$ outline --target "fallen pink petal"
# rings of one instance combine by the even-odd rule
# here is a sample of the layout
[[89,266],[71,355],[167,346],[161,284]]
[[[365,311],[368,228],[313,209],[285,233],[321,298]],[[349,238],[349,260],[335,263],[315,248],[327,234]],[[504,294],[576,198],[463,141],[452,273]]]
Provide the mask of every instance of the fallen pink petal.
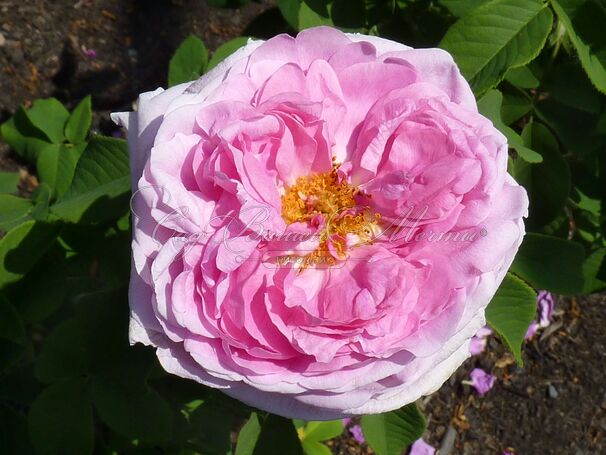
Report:
[[353,425],[349,430],[349,431],[356,441],[360,444],[366,443],[363,431],[360,425]]
[[88,58],[91,59],[95,59],[97,56],[97,52],[93,49],[89,49],[83,46],[82,49],[83,54]]
[[551,323],[552,318],[555,305],[555,300],[552,294],[543,290],[538,293],[536,301],[537,303],[537,315],[538,321],[534,320],[529,326],[525,335],[525,340],[529,340],[533,338],[539,329],[547,328]]
[[544,328],[551,324],[553,313],[555,306],[555,301],[553,295],[547,291],[540,291],[538,294],[537,299],[539,322],[539,327]]
[[533,338],[537,332],[539,328],[539,326],[538,322],[534,321],[529,325],[529,326],[525,335],[525,340],[529,340]]
[[409,455],[435,455],[435,448],[428,444],[422,439],[417,439],[412,445],[409,452]]
[[473,387],[480,396],[484,395],[494,387],[496,380],[496,376],[486,372],[479,368],[475,368],[470,374],[470,380],[469,384]]

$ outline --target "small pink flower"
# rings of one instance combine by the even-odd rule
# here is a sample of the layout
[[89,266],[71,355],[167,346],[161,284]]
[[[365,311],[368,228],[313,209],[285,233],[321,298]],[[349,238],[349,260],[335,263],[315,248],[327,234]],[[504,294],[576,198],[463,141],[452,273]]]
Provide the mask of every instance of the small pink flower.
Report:
[[537,303],[538,323],[535,319],[530,325],[525,336],[525,340],[529,340],[535,335],[539,328],[547,328],[551,323],[551,318],[552,318],[555,305],[555,301],[552,294],[547,291],[541,290],[537,296]]
[[533,338],[538,330],[539,326],[539,324],[535,321],[533,321],[529,326],[525,335],[525,340],[529,340]]
[[470,374],[471,381],[465,382],[475,388],[476,392],[481,396],[485,395],[489,391],[492,389],[496,381],[496,376],[486,372],[479,368],[475,368]]
[[356,441],[360,444],[364,444],[365,442],[365,438],[363,432],[363,431],[360,425],[353,425],[349,430],[349,431]]
[[94,59],[97,57],[97,54],[95,50],[93,49],[89,49],[83,46],[82,47],[82,51],[83,53],[87,58]]
[[540,291],[538,294],[537,299],[539,318],[539,327],[544,328],[550,325],[555,305],[555,302],[552,294],[547,291]]
[[421,439],[419,439],[414,442],[410,448],[409,455],[435,455],[435,449],[431,446]]

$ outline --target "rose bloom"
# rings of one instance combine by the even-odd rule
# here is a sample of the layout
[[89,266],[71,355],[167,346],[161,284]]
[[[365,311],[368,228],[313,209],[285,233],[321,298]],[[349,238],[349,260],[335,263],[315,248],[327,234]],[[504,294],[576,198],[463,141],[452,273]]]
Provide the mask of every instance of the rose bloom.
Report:
[[197,81],[140,95],[137,112],[113,114],[114,120],[128,129],[133,191],[133,254],[130,290],[130,341],[154,346],[161,365],[169,372],[221,390],[245,403],[283,416],[317,420],[393,410],[436,390],[469,355],[469,340],[485,323],[484,311],[506,273],[521,242],[528,203],[526,193],[507,173],[507,140],[477,110],[474,96],[448,53],[438,49],[413,49],[390,40],[316,27],[302,32],[295,38],[283,34],[266,41],[251,41]]

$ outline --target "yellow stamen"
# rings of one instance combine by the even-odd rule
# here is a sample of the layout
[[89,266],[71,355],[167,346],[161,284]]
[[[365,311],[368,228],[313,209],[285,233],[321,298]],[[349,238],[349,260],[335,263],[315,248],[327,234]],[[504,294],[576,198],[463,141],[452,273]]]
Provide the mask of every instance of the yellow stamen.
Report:
[[347,234],[353,234],[358,238],[355,246],[371,243],[380,217],[379,213],[371,215],[366,207],[362,207],[356,196],[369,197],[360,193],[359,189],[345,181],[340,180],[338,174],[339,165],[335,164],[330,172],[322,173],[298,178],[294,185],[287,187],[282,199],[282,217],[289,224],[297,222],[309,222],[319,215],[323,215],[326,225],[320,233],[320,244],[317,249],[303,258],[301,268],[321,264],[334,265],[335,259],[329,248],[329,238],[335,254],[341,258],[345,258],[347,253]]

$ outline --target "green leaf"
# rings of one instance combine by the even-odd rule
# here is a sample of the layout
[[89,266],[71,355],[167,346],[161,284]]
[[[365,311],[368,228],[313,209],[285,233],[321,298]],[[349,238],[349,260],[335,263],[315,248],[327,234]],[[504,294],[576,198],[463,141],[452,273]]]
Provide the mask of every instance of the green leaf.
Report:
[[46,183],[52,190],[52,194],[57,197],[61,197],[67,190],[71,183],[77,163],[86,146],[86,143],[81,143],[76,146],[69,144],[50,144],[39,151],[37,159],[37,169],[40,181]]
[[305,440],[301,442],[305,455],[332,455],[332,451],[325,445],[318,441],[310,440]]
[[[605,144],[604,140],[605,136],[598,131],[598,124],[599,116],[593,112],[602,110],[602,105],[605,97],[600,95],[590,84],[585,74],[579,67],[581,77],[571,77],[568,81],[560,79],[556,81],[550,78],[544,82],[549,82],[549,98],[540,100],[535,104],[537,117],[547,124],[557,137],[562,153],[571,167],[574,183],[587,191],[590,186],[596,188],[595,195],[599,194],[596,187],[606,188],[604,182],[600,185],[596,179],[595,166],[599,166],[596,159],[600,157]],[[567,74],[572,75],[564,66],[561,71]],[[571,86],[567,89],[561,88],[566,84]],[[583,105],[583,109],[579,109],[579,105]],[[577,103],[577,107],[570,106]],[[559,73],[559,69],[553,73]]]
[[523,364],[521,349],[524,338],[529,326],[536,314],[536,292],[520,279],[508,272],[486,310],[486,317],[489,324],[501,337],[506,343],[519,364]]
[[93,381],[93,400],[97,411],[102,420],[112,429],[126,437],[152,443],[159,443],[169,441],[172,436],[172,412],[166,401],[156,392],[138,381],[129,382],[105,378],[95,377]]
[[290,26],[295,30],[299,30],[299,8],[300,10],[302,0],[277,0],[277,4],[283,17]]
[[535,229],[545,225],[563,212],[563,208],[570,194],[571,178],[569,166],[560,152],[557,141],[548,129],[540,123],[532,122],[525,127],[523,134],[529,141],[534,149],[538,151],[543,158],[543,162],[530,166],[525,179],[518,180],[528,191],[530,203],[528,226]]
[[553,18],[550,9],[540,0],[495,0],[472,11],[456,22],[447,32],[440,45],[452,54],[463,74],[470,83],[475,93],[480,94],[500,82],[509,68],[524,65],[534,59],[543,47],[551,28]]
[[[81,294],[73,300],[76,316],[83,333],[83,337],[81,341],[86,347],[89,358],[95,359],[89,366],[90,372],[103,382],[111,385],[115,383],[120,386],[124,383],[127,388],[136,385],[143,389],[147,389],[144,384],[153,356],[149,350],[129,348],[128,341],[128,312],[127,293],[126,289],[111,289]],[[112,333],[112,337],[105,336],[106,333]]]
[[18,280],[30,270],[51,245],[55,240],[57,233],[57,227],[46,223],[33,221],[28,221],[10,230],[0,241],[0,289],[7,284]]
[[34,377],[31,363],[20,365],[4,374],[0,377],[0,401],[9,402],[23,407],[23,411],[31,405],[42,389],[39,383]]
[[602,247],[592,252],[586,259],[583,265],[583,270],[584,282],[583,293],[588,294],[596,292],[606,288],[606,283],[599,278],[598,277],[601,270],[605,263],[604,259],[606,256],[606,247]]
[[29,119],[33,126],[43,132],[50,142],[55,143],[60,143],[65,139],[64,132],[65,125],[69,117],[69,113],[65,107],[56,98],[49,98],[47,99],[39,99],[34,101],[32,107],[26,111],[27,118]]
[[558,17],[564,26],[577,52],[582,65],[591,80],[597,89],[606,95],[606,51],[604,45],[604,24],[606,24],[606,7],[597,0],[551,0],[552,5]]
[[37,398],[30,409],[28,421],[30,437],[38,455],[86,455],[92,453],[94,440],[93,429],[92,409],[88,392],[84,383],[79,379],[57,383],[46,388]]
[[492,121],[495,127],[501,131],[506,137],[510,147],[515,149],[523,160],[532,163],[537,163],[542,161],[541,155],[533,150],[525,146],[521,137],[512,129],[503,123],[501,116],[501,109],[503,97],[500,91],[494,89],[487,92],[478,102],[478,108],[481,113]]
[[11,454],[26,455],[34,453],[29,440],[27,426],[27,419],[20,413],[12,409],[7,405],[2,403],[0,406],[0,422],[4,422],[0,429],[0,452],[8,455]]
[[571,295],[580,293],[583,289],[583,275],[584,249],[580,244],[555,237],[533,233],[527,233],[511,268],[513,272],[521,277],[537,289],[542,289],[561,294]]
[[25,347],[23,344],[3,339],[0,338],[0,373],[4,373],[15,367],[19,362],[23,362],[23,358]]
[[440,0],[440,3],[444,5],[453,14],[458,17],[462,17],[482,5],[489,2],[491,0]]
[[0,193],[13,193],[17,191],[20,178],[20,172],[0,172]]
[[58,217],[67,221],[76,222],[91,216],[87,211],[93,209],[93,204],[97,205],[97,210],[94,214],[96,218],[110,218],[115,215],[108,210],[101,210],[107,206],[98,207],[105,202],[109,204],[111,200],[128,194],[130,186],[127,145],[125,141],[117,139],[97,136],[91,139],[77,164],[71,185],[63,196],[51,207],[51,211]]
[[15,152],[27,161],[31,163],[35,163],[38,150],[43,147],[49,144],[47,136],[37,128],[32,125],[23,108],[19,108],[14,115],[0,126],[0,134],[3,140],[8,143]]
[[[571,152],[580,157],[587,157],[600,149],[601,145],[601,138],[596,132],[597,120],[597,116],[591,113],[581,110],[572,108],[549,98],[537,100],[534,106],[538,118],[551,128],[556,134],[563,147],[567,152]],[[569,83],[575,84],[574,80]],[[578,96],[582,96],[579,91]]]
[[32,201],[28,199],[23,198],[7,194],[0,194],[0,230],[9,230],[31,218],[30,213],[33,207]]
[[197,407],[191,414],[190,419],[190,425],[195,433],[189,442],[198,450],[205,455],[224,455],[231,451],[232,444],[231,439],[232,430],[234,425],[235,415],[230,410],[223,407],[219,404],[209,402]]
[[27,275],[26,279],[6,287],[4,291],[10,300],[17,303],[16,309],[23,321],[28,324],[42,321],[66,302],[68,291],[74,288],[74,279],[70,277],[63,263],[54,258],[43,258]]
[[343,432],[343,423],[339,420],[335,420],[331,421],[315,421],[309,422],[303,427],[302,440],[319,441],[323,441],[337,437]]
[[321,443],[321,441],[325,441],[336,437],[342,434],[344,428],[341,420],[335,420],[333,421],[312,421],[299,428],[299,435],[302,443],[303,449],[306,455],[329,455],[332,453],[327,446]]
[[261,426],[257,414],[253,412],[250,417],[240,431],[238,437],[235,450],[235,455],[252,455],[259,436],[261,431]]
[[86,351],[84,346],[81,341],[83,337],[82,331],[76,320],[72,319],[68,319],[55,328],[51,334],[45,339],[40,353],[35,363],[35,376],[42,382],[48,383],[66,379],[76,378],[86,372]]
[[38,187],[32,192],[32,201],[34,206],[31,212],[31,215],[34,220],[41,221],[47,221],[49,212],[48,208],[52,197],[52,191],[49,185],[43,182],[38,185]]
[[[14,366],[19,362],[23,363],[23,355],[26,349],[31,349],[24,327],[23,322],[11,302],[0,294],[0,379],[6,379],[6,374],[10,369],[14,372]],[[15,396],[11,392],[7,398],[10,401],[15,401]],[[0,439],[0,450],[2,447],[2,442]]]
[[[574,203],[577,208],[589,212],[593,216],[599,218],[601,210],[600,203],[600,199],[589,197],[581,191],[581,189],[577,187],[573,196]],[[577,177],[583,178],[587,174],[577,174]],[[593,188],[598,191],[597,186]],[[600,184],[596,182],[597,185]]]
[[530,99],[526,96],[504,93],[501,109],[501,116],[502,120],[505,125],[510,125],[531,111],[533,107]]
[[506,81],[518,87],[525,89],[531,89],[539,87],[540,81],[537,79],[528,66],[518,66],[520,67],[511,68],[507,71],[504,77]]
[[169,441],[173,434],[173,413],[170,407],[158,393],[147,385],[146,378],[154,358],[153,351],[137,347],[129,347],[127,339],[128,310],[126,289],[117,289],[86,294],[74,300],[74,307],[78,324],[82,332],[80,343],[85,346],[88,372],[92,379],[92,393],[94,406],[101,420],[114,431],[124,437],[150,443],[161,443]]
[[25,330],[23,324],[19,315],[11,303],[0,295],[0,338],[19,344],[23,343],[25,340]]
[[223,44],[216,49],[211,58],[207,66],[207,71],[209,71],[215,67],[231,54],[232,54],[242,47],[246,45],[249,39],[248,37],[237,37]]
[[326,0],[276,0],[284,18],[291,26],[297,30],[302,30],[308,28],[325,25],[329,26],[333,25],[330,15],[330,9],[333,3]]
[[14,150],[20,155],[24,154],[26,138],[18,129],[15,123],[15,118],[11,117],[5,122],[0,125],[0,135],[5,142]]
[[285,454],[292,455],[303,455],[303,450],[292,420],[275,415],[271,414],[264,420],[258,440],[252,455],[281,455]]
[[168,85],[173,86],[182,83],[194,80],[201,76],[208,61],[208,52],[204,44],[201,39],[194,35],[189,35],[178,48],[170,61],[168,79]]
[[330,9],[330,17],[335,26],[345,30],[356,31],[365,31],[366,19],[366,0],[333,0]]
[[364,434],[367,441],[371,448],[379,455],[400,455],[404,450],[408,446],[421,437],[426,427],[426,420],[414,403],[403,407],[397,410],[381,414],[362,416],[361,423]]
[[333,23],[330,17],[330,12],[328,8],[328,1],[301,0],[298,16],[298,24],[299,30],[320,26],[332,26]]
[[92,121],[92,110],[91,97],[89,94],[80,102],[72,112],[65,126],[65,136],[70,143],[74,144],[78,144],[86,140]]
[[599,114],[603,110],[604,102],[604,97],[599,95],[587,75],[577,61],[566,61],[565,61],[554,66],[543,78],[541,85],[542,90],[549,93],[549,99],[570,108],[592,114]]

